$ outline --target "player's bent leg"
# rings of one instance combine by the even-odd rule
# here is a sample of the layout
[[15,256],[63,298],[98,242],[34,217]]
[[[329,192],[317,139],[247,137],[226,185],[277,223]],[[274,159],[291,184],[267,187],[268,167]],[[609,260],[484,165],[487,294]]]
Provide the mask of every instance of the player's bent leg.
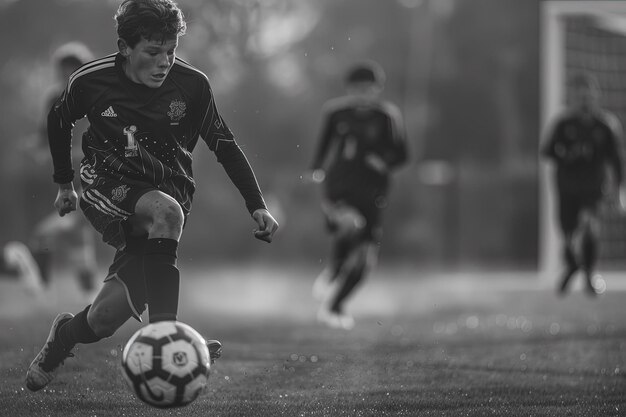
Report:
[[573,239],[571,238],[566,238],[563,247],[563,256],[565,264],[565,270],[561,276],[559,285],[558,290],[559,294],[565,294],[568,286],[571,280],[575,274],[579,269],[579,264],[575,255]]
[[596,262],[597,264],[600,226],[597,216],[593,210],[586,210],[582,212],[581,223],[582,235],[581,239],[582,259],[582,264],[586,280],[586,289],[588,294],[593,295],[603,292],[602,278],[594,275]]
[[333,288],[327,300],[326,305],[321,307],[318,313],[318,320],[325,323],[331,327],[349,330],[353,328],[355,324],[353,317],[344,311],[344,305],[347,300],[354,292],[357,287],[376,263],[378,250],[376,246],[369,240],[360,243],[352,252],[345,265],[344,278],[338,282]]
[[101,338],[110,337],[134,314],[132,310],[125,286],[118,280],[112,279],[106,281],[92,305],[87,315],[87,322],[94,334]]
[[147,234],[148,238],[144,247],[143,262],[147,300],[149,307],[149,319],[150,323],[162,320],[177,320],[179,285],[180,278],[177,263],[177,257],[178,241],[182,233],[185,217],[183,210],[176,200],[163,192],[153,190],[143,195],[137,202],[135,209],[136,215],[129,219],[132,235],[139,235]]

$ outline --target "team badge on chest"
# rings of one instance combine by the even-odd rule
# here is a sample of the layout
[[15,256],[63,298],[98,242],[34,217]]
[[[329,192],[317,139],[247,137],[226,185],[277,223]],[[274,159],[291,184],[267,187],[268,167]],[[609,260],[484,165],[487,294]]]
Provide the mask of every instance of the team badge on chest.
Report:
[[181,100],[175,99],[170,102],[169,109],[167,114],[169,117],[172,125],[177,125],[182,118],[186,115],[186,103]]

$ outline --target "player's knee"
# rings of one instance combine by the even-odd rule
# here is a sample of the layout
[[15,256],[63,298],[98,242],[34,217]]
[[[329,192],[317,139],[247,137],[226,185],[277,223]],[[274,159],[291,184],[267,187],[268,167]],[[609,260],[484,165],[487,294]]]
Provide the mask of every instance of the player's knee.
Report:
[[168,235],[181,235],[184,223],[184,214],[179,204],[175,202],[168,202],[166,204],[162,204],[153,214],[152,231]]

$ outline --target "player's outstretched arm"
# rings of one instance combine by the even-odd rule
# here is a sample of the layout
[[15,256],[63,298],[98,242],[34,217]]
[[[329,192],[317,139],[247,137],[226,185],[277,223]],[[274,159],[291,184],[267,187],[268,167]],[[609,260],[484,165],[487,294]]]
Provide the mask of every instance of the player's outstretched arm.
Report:
[[254,230],[254,236],[258,239],[270,243],[272,242],[273,236],[279,227],[278,223],[269,212],[268,210],[264,209],[256,209],[252,215],[253,219],[257,222],[258,228]]
[[56,199],[54,205],[58,212],[60,216],[64,216],[64,215],[76,210],[77,203],[78,197],[72,182],[64,184],[59,184],[59,188]]

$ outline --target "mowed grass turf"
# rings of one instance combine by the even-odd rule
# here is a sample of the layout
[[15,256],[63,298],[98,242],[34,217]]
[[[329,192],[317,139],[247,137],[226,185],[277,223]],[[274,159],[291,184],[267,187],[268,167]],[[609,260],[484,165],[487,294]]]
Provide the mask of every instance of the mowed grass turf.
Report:
[[315,322],[316,303],[310,298],[310,285],[316,271],[295,268],[277,269],[246,267],[185,271],[179,317],[207,337],[223,341],[224,353],[212,369],[209,389],[194,403],[182,409],[158,410],[143,404],[128,390],[119,368],[122,345],[141,324],[130,320],[115,336],[92,345],[80,345],[47,388],[32,394],[23,385],[25,370],[47,336],[53,316],[61,310],[78,311],[85,305],[71,280],[61,280],[40,300],[25,293],[17,283],[0,280],[0,416],[413,416],[626,416],[626,294],[609,280],[607,293],[595,300],[576,289],[566,298],[557,298],[550,283],[543,283],[530,274],[449,275],[425,276],[406,270],[379,269],[349,304],[357,319],[357,327],[350,332],[329,329]]

